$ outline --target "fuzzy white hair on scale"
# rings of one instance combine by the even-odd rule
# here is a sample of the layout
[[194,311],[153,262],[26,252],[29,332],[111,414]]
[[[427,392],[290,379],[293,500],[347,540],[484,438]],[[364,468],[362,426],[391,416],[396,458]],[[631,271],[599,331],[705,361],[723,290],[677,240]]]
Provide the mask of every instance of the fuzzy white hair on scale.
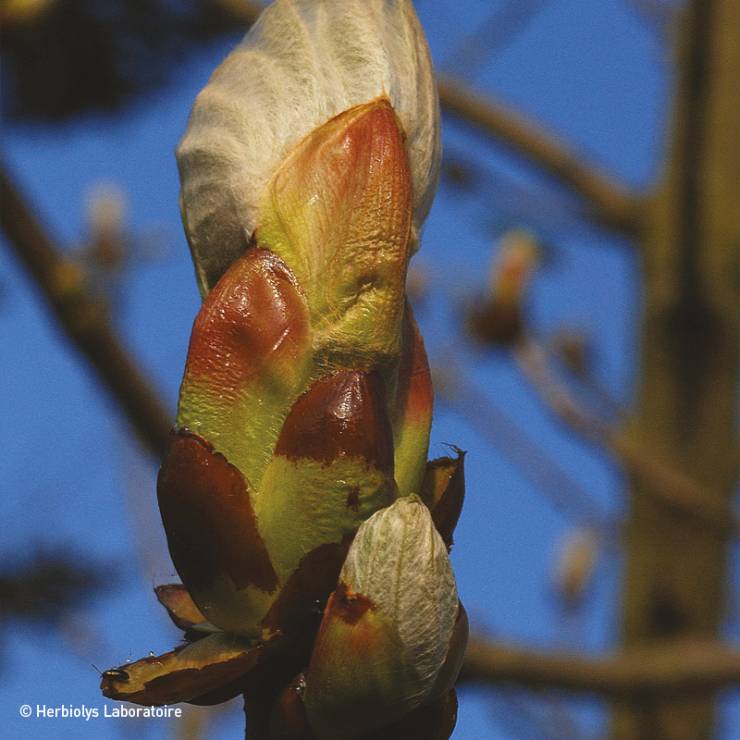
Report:
[[432,202],[438,179],[441,153],[438,97],[428,47],[411,0],[277,0],[268,6],[241,42],[220,65],[196,99],[186,131],[176,152],[181,180],[181,210],[201,292],[204,296],[232,261],[242,253],[258,219],[262,195],[275,170],[289,151],[314,129],[345,110],[387,95],[404,130],[413,188],[413,230],[417,237]]

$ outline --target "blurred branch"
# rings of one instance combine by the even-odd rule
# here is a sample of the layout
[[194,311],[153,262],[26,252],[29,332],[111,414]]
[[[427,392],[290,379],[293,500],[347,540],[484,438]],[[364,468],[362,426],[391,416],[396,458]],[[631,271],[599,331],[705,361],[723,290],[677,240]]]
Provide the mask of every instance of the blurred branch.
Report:
[[541,445],[536,443],[513,418],[491,401],[489,397],[467,379],[463,370],[453,362],[445,361],[448,377],[435,374],[435,388],[438,395],[469,424],[484,436],[532,482],[538,492],[549,497],[556,507],[576,517],[580,524],[594,528],[610,539],[618,524],[594,499],[582,485],[544,452]]
[[258,2],[251,2],[251,0],[206,0],[213,6],[221,11],[229,14],[236,19],[248,26],[253,24],[257,19],[262,11],[264,6]]
[[662,503],[681,513],[689,515],[725,533],[730,530],[740,534],[740,522],[725,501],[701,489],[696,483],[679,471],[662,463],[655,454],[637,448],[618,430],[606,424],[581,407],[556,377],[549,364],[546,351],[533,341],[529,339],[518,348],[516,356],[523,373],[529,378],[551,411],[587,439],[613,454],[631,475],[645,484],[645,490]]
[[73,551],[59,550],[38,550],[24,561],[16,562],[6,554],[3,558],[4,564],[0,570],[0,623],[9,619],[21,620],[27,623],[62,625],[65,615],[111,585],[118,576],[107,564],[86,561]]
[[454,72],[460,71],[471,79],[490,56],[501,51],[515,40],[546,5],[548,0],[509,0],[502,5],[496,5],[485,20],[475,27],[472,33],[466,35],[455,47],[442,67]]
[[[738,320],[738,267],[740,180],[740,106],[736,105],[740,82],[740,4],[735,0],[693,0],[680,4],[672,119],[665,126],[669,131],[666,154],[646,218],[641,255],[640,344],[634,415],[625,431],[634,451],[658,450],[664,462],[697,482],[706,500],[705,509],[716,509],[720,499],[731,512],[737,488],[737,406],[740,372],[740,324]],[[666,505],[650,494],[655,486],[636,473],[631,484],[625,543],[621,637],[626,649],[661,644],[665,640],[722,634],[731,573],[728,536],[718,537],[715,530],[697,528],[693,520],[666,516]],[[684,702],[637,700],[615,712],[611,736],[615,740],[630,740],[635,737],[708,738],[716,735],[714,696]]]
[[440,102],[443,108],[495,138],[529,160],[585,200],[590,207],[591,217],[601,224],[626,236],[637,236],[640,224],[640,199],[610,178],[585,164],[581,156],[571,151],[560,141],[541,127],[507,108],[500,103],[468,90],[464,82],[448,76],[440,76],[439,81]]
[[64,257],[40,224],[4,166],[0,162],[0,228],[7,238],[7,242],[37,285],[53,314],[74,345],[93,367],[99,379],[127,417],[142,444],[156,457],[163,455],[171,424],[170,414],[143,373],[121,344],[109,323],[104,305],[86,291],[80,267]]
[[591,694],[612,698],[643,697],[647,695],[676,695],[708,693],[740,682],[740,651],[716,642],[689,641],[672,643],[644,649],[636,649],[613,656],[597,658],[562,652],[540,652],[492,641],[479,636],[471,636],[460,679],[460,684],[501,685],[517,685],[533,689],[548,689]]
[[[562,193],[546,186],[523,182],[500,169],[492,169],[473,155],[446,144],[444,150],[441,171],[442,182],[455,197],[464,196],[480,201],[484,212],[481,217],[489,231],[493,224],[525,224],[541,233],[569,232],[588,233],[595,227],[593,223],[583,218],[588,214],[581,201],[576,199],[569,193]],[[492,207],[495,215],[491,218]]]
[[627,5],[634,13],[655,36],[660,41],[665,42],[669,34],[670,29],[677,11],[678,5],[666,0],[628,0]]
[[517,687],[503,686],[487,695],[493,722],[498,725],[508,740],[531,740],[535,737],[539,740],[595,740],[583,732],[561,696],[550,693],[535,692]]

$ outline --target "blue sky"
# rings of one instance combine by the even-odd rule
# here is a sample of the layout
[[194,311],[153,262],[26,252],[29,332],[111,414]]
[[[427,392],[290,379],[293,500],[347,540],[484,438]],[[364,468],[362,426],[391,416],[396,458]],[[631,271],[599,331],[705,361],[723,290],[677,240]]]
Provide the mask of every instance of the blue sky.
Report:
[[[155,603],[150,586],[172,577],[154,497],[155,466],[138,451],[116,409],[47,316],[36,291],[7,250],[0,250],[0,330],[4,339],[2,390],[5,411],[0,417],[3,553],[23,553],[40,544],[67,545],[109,563],[119,577],[116,588],[79,613],[82,641],[20,628],[5,636],[0,669],[4,686],[2,707],[6,737],[61,738],[170,737],[176,729],[165,721],[61,720],[19,719],[19,704],[104,706],[92,662],[104,667],[170,648],[179,637]],[[98,181],[113,181],[126,190],[129,229],[132,234],[156,233],[161,255],[137,264],[124,278],[124,298],[116,321],[126,343],[174,410],[191,323],[199,303],[177,207],[178,183],[173,150],[184,129],[192,99],[233,43],[224,41],[195,56],[175,72],[173,83],[114,119],[95,118],[53,129],[4,125],[4,155],[58,241],[72,247],[84,239],[85,193]],[[523,30],[475,71],[471,85],[534,117],[623,181],[639,189],[651,183],[661,157],[670,78],[665,41],[630,9],[629,0],[549,0]],[[459,415],[438,403],[431,452],[444,455],[446,442],[467,449],[467,499],[453,554],[460,590],[474,624],[499,637],[530,644],[600,649],[615,644],[620,563],[612,552],[602,558],[581,619],[568,629],[553,598],[551,576],[557,542],[577,523],[556,512],[518,467]],[[461,349],[456,302],[481,290],[496,230],[503,224],[532,225],[511,215],[511,196],[487,180],[473,196],[442,184],[417,259],[431,281],[420,319],[433,364],[453,354],[473,380],[528,431],[540,446],[613,513],[622,510],[622,479],[611,465],[569,436],[549,417],[507,357]],[[556,256],[535,280],[528,299],[534,331],[543,337],[567,325],[593,332],[598,379],[623,403],[629,403],[635,368],[638,275],[626,244],[580,223],[569,229],[532,217]],[[498,3],[419,0],[417,6],[437,65],[455,70],[455,51]],[[543,178],[494,143],[446,118],[443,137],[447,149],[526,189],[562,199]],[[456,740],[509,739],[511,730],[502,719],[514,705],[508,695],[463,691]],[[239,708],[232,706],[210,720],[208,738],[238,737]],[[601,715],[578,703],[576,716],[585,730],[596,730]],[[728,713],[726,739],[733,737]]]

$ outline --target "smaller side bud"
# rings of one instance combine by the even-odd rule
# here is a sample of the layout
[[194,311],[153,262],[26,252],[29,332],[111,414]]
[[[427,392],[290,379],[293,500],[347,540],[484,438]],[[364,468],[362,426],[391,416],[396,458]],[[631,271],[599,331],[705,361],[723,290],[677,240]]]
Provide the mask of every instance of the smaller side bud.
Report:
[[559,545],[559,551],[556,558],[554,579],[557,592],[565,607],[575,608],[581,605],[585,594],[592,581],[595,570],[597,566],[602,544],[599,533],[591,529],[576,529],[568,532]]
[[498,346],[512,346],[522,339],[525,327],[524,304],[524,296],[530,280],[539,262],[541,249],[535,236],[525,230],[515,229],[508,232],[501,237],[498,253],[492,264],[489,281],[489,291],[482,305],[472,310],[469,317],[469,329],[472,336],[482,344]]
[[321,738],[360,738],[379,728],[394,723],[419,706],[424,705],[449,692],[456,680],[466,635],[460,640],[459,600],[445,544],[436,529],[428,508],[413,494],[374,514],[358,530],[340,575],[339,584],[328,603],[307,672],[304,700],[310,724]]

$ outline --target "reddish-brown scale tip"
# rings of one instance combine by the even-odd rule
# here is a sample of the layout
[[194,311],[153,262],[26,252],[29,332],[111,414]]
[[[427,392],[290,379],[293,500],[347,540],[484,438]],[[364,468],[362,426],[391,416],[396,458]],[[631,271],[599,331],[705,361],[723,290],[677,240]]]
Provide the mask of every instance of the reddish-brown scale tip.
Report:
[[393,448],[392,433],[385,409],[385,393],[382,381],[378,374],[355,371],[341,371],[317,381],[296,401],[284,425],[274,453],[293,459],[311,458],[328,464],[339,457],[360,457],[381,470],[392,474],[393,466]]
[[453,545],[453,534],[462,510],[465,492],[464,465],[465,452],[456,448],[458,458],[443,457],[428,463],[423,486],[423,497],[430,509],[434,523],[448,548]]
[[398,373],[399,381],[396,400],[396,409],[405,423],[430,423],[433,403],[433,390],[429,365],[423,339],[413,316],[411,307],[407,302],[403,325],[403,350]]
[[303,352],[308,330],[308,315],[306,303],[289,268],[278,256],[266,249],[251,247],[233,263],[206,298],[193,326],[185,374],[186,379],[205,380],[222,393],[233,393],[259,372],[263,363],[274,355],[290,360]]
[[337,617],[346,623],[352,625],[356,624],[364,615],[367,611],[375,609],[375,606],[371,599],[361,594],[353,593],[346,584],[340,583],[334,593],[330,598],[327,608],[327,613]]
[[164,606],[175,625],[187,633],[194,625],[207,621],[193,601],[191,596],[182,584],[161,584],[154,588],[155,594],[159,602]]

